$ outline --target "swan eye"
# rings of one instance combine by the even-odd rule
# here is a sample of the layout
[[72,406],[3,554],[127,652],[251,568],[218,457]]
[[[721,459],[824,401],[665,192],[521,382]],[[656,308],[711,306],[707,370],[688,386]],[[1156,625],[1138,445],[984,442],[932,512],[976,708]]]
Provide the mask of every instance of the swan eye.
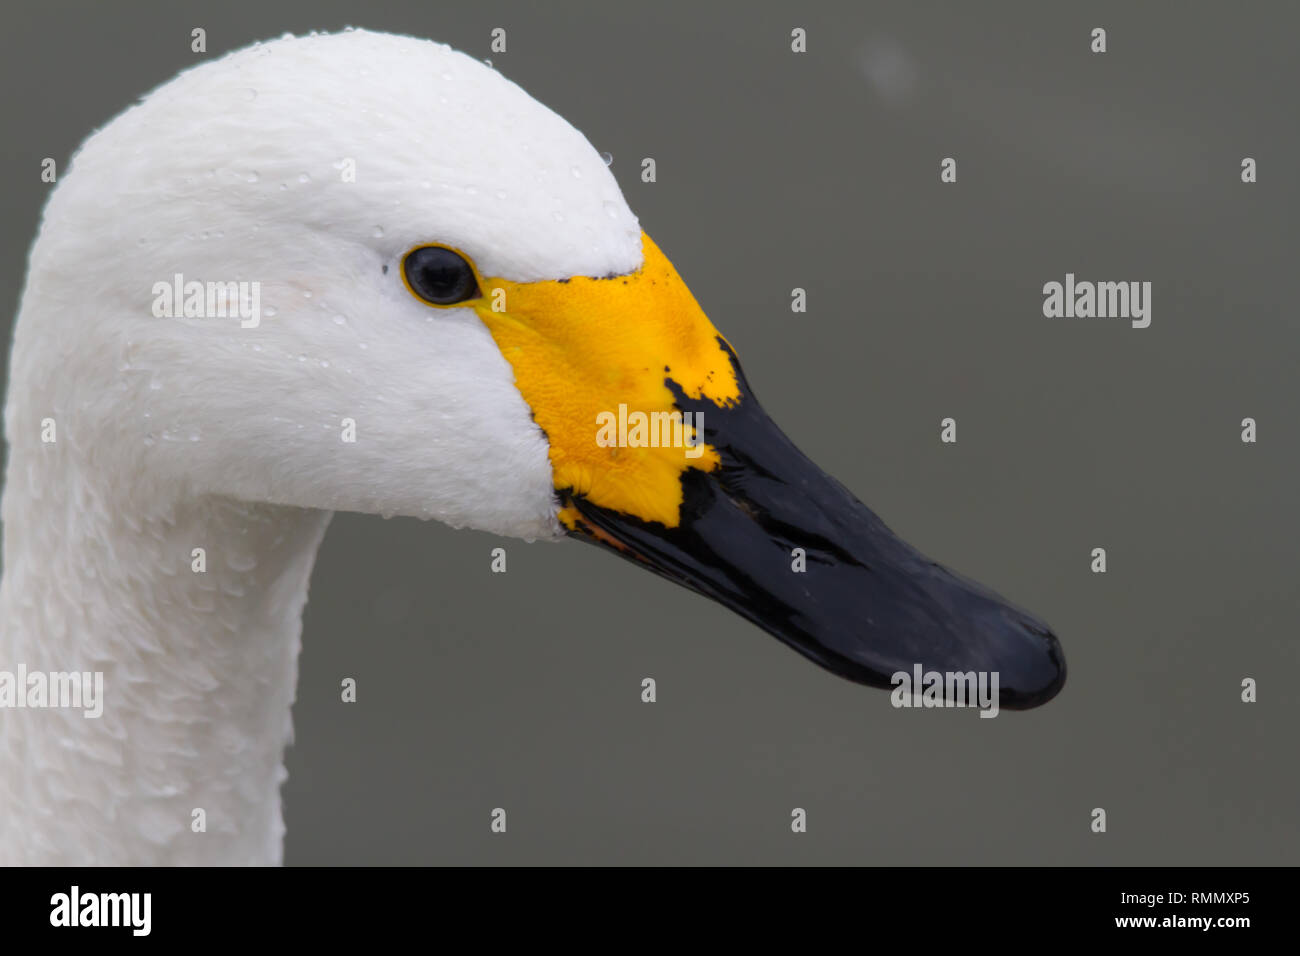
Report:
[[437,305],[451,305],[479,296],[476,274],[471,265],[460,255],[453,250],[442,246],[425,246],[411,250],[404,259],[403,269],[406,282],[411,291],[426,302]]

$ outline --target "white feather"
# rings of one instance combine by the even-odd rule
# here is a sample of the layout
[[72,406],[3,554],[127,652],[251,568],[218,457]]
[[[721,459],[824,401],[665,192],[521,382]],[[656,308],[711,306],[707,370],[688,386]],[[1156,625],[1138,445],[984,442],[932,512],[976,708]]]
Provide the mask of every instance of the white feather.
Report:
[[[0,669],[104,671],[106,702],[98,721],[75,710],[0,710],[0,861],[48,863],[272,863],[280,861],[283,829],[279,801],[304,601],[314,555],[334,509],[409,515],[531,539],[558,535],[547,446],[488,331],[470,310],[433,310],[412,298],[399,277],[401,256],[420,242],[445,242],[472,257],[482,273],[519,281],[630,272],[641,263],[640,229],[603,160],[579,132],[490,68],[443,45],[356,30],[260,44],[185,72],[88,139],[49,201],[35,245],[16,329],[5,423],[10,455],[4,494],[4,578],[0,588]],[[257,329],[226,319],[155,318],[153,286],[178,274],[191,281],[259,281],[263,316]],[[206,551],[207,573],[190,570],[195,547]],[[196,808],[206,812],[207,833],[190,829]],[[356,442],[342,442],[343,419],[355,420]],[[55,422],[57,441],[41,441],[45,419]]]

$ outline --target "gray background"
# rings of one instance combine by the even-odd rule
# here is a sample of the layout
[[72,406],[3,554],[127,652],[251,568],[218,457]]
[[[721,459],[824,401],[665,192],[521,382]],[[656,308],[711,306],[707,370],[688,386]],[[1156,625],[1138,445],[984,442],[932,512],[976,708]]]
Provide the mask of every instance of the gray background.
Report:
[[[65,160],[90,131],[194,60],[188,30],[205,26],[211,56],[284,32],[362,26],[439,39],[482,58],[495,25],[509,32],[497,67],[608,150],[629,202],[736,348],[765,407],[799,444],[915,545],[1041,615],[1061,635],[1071,670],[1066,690],[1046,708],[980,721],[973,712],[892,710],[887,694],[835,679],[724,609],[580,543],[526,544],[409,521],[338,515],[319,558],[308,607],[286,801],[288,863],[1297,863],[1296,439],[1297,61],[1295,4],[672,4],[636,5],[441,3],[30,4],[4,12],[0,304],[12,316],[43,200],[40,158]],[[1153,326],[1136,331],[1120,320],[1045,320],[1040,286],[1071,271],[1086,278],[1153,282]],[[959,444],[939,444],[939,419],[957,417]],[[489,574],[489,550],[507,546],[509,573]],[[359,703],[339,703],[341,677],[359,679]],[[790,314],[790,288],[809,289],[809,313]],[[1109,53],[1089,53],[1091,27],[1108,28]],[[1258,704],[1239,702],[1241,677],[1260,680]],[[1259,160],[1259,184],[1239,182],[1241,157]],[[792,26],[809,30],[808,54],[788,51]],[[943,156],[958,158],[958,184],[938,182]],[[1092,547],[1108,548],[1109,573],[1089,573]],[[1239,442],[1242,417],[1259,420],[1259,444]],[[639,182],[640,157],[657,158],[658,183]],[[641,677],[658,680],[659,703],[640,703]],[[1106,807],[1110,832],[1091,834],[1089,812]],[[508,810],[509,833],[492,836],[488,813]],[[789,832],[793,806],[808,809],[808,833]]]

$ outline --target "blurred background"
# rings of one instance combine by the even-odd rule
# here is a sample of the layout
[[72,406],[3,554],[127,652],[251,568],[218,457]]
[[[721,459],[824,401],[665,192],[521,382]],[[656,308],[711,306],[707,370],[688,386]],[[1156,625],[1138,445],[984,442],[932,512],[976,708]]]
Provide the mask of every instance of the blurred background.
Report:
[[[607,150],[629,203],[733,345],[766,409],[801,447],[923,552],[989,585],[1049,622],[1064,642],[1070,673],[1064,692],[1045,708],[981,721],[973,711],[892,709],[888,693],[838,680],[724,609],[578,542],[527,544],[405,520],[338,514],[320,552],[307,611],[285,805],[289,864],[1062,864],[1295,864],[1300,857],[1296,752],[1297,590],[1297,255],[1297,7],[1280,3],[742,3],[232,2],[217,4],[46,2],[4,12],[0,305],[12,321],[44,200],[40,159],[67,161],[88,133],[201,57],[190,52],[190,29],[206,28],[209,58],[280,33],[362,27],[437,39],[484,58]],[[1041,287],[1070,271],[1081,279],[1151,281],[1152,324],[1043,318]],[[956,418],[959,443],[940,444],[939,421]],[[490,574],[490,551],[507,548],[509,573]],[[492,808],[508,810],[508,834],[488,831]],[[340,703],[342,678],[358,679],[358,703]],[[1108,573],[1090,573],[1092,548],[1107,548]],[[1239,441],[1245,416],[1259,421],[1258,444]],[[1242,157],[1258,160],[1258,183],[1241,183]],[[807,834],[790,832],[791,808],[807,809]],[[791,314],[791,288],[807,289],[807,313]],[[1092,808],[1107,809],[1108,833],[1090,832]],[[507,29],[507,52],[489,51],[491,28]],[[657,183],[640,182],[641,158],[657,160]],[[1258,703],[1240,702],[1244,677],[1258,680]],[[1092,28],[1106,28],[1108,52],[1090,52]],[[944,157],[957,159],[957,183],[939,182]],[[641,703],[642,678],[657,680],[658,702]],[[807,30],[807,53],[791,53],[792,28]]]

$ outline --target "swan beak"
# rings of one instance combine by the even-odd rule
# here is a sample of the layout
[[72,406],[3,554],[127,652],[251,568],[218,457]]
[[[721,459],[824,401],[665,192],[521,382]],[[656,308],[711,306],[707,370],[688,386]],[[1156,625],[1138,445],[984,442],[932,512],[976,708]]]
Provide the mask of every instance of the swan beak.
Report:
[[[1065,683],[1066,667],[1061,645],[1049,628],[989,590],[942,567],[905,543],[850,492],[801,453],[757,404],[730,345],[717,333],[661,252],[644,236],[645,266],[631,276],[506,286],[509,315],[481,315],[516,372],[516,382],[549,440],[561,520],[572,535],[604,547],[737,612],[824,668],[847,679],[877,687],[898,687],[900,674],[971,675],[996,689],[998,708],[1027,709],[1051,700]],[[943,681],[937,693],[967,695],[963,679]]]
[[1000,708],[1032,708],[1054,697],[1065,681],[1065,661],[1058,640],[1044,624],[1005,602],[1001,597],[929,560],[903,541],[842,485],[805,457],[771,421],[747,390],[739,403],[726,409],[680,396],[681,411],[703,414],[704,439],[721,453],[722,466],[710,472],[684,472],[681,521],[672,528],[596,505],[578,495],[569,499],[577,515],[572,532],[725,605],[831,672],[865,685],[892,687],[897,673],[930,672],[996,674]]

